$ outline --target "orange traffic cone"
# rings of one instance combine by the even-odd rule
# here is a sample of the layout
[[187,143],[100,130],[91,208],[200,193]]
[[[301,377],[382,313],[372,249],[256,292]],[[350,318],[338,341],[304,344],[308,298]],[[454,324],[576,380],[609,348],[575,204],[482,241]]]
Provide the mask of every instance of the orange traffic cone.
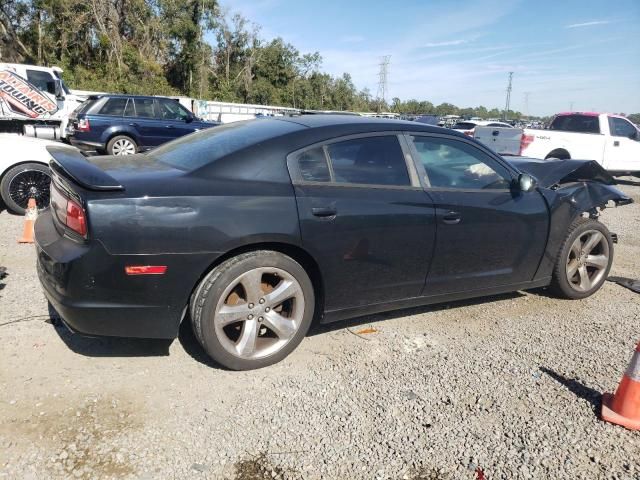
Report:
[[602,405],[602,416],[603,420],[616,424],[621,425],[631,430],[640,430],[640,341],[637,346],[628,368],[625,372],[614,396],[608,393],[603,394]]
[[38,214],[36,202],[35,198],[29,198],[27,210],[25,214],[25,221],[23,233],[22,238],[18,239],[18,243],[34,243],[34,224]]

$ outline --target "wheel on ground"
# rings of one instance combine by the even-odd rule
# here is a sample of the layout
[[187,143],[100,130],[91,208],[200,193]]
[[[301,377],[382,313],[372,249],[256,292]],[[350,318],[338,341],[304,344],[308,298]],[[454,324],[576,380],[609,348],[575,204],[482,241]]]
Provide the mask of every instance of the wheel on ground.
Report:
[[34,198],[39,209],[48,207],[50,199],[50,184],[51,180],[50,173],[48,166],[37,163],[25,163],[16,166],[7,171],[0,183],[0,194],[5,205],[12,212],[18,214],[24,214],[30,198]]
[[135,141],[128,136],[124,135],[119,135],[114,137],[108,142],[106,150],[109,155],[134,155],[137,151],[137,145]]
[[300,264],[286,255],[272,251],[255,251],[242,254],[225,261],[210,272],[197,287],[191,299],[190,310],[195,335],[207,353],[218,363],[232,370],[246,370],[264,367],[282,360],[294,350],[305,336],[311,324],[315,306],[314,288],[308,275]]
[[574,299],[586,298],[596,292],[602,286],[608,275],[613,261],[613,244],[610,232],[602,223],[592,219],[578,218],[569,228],[554,269],[551,287],[552,292],[563,298]]

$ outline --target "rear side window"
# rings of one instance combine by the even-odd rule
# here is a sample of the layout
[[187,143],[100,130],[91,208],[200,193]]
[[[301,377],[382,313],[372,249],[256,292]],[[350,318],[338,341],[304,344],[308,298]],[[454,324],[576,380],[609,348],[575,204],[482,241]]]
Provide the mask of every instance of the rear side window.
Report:
[[317,147],[306,151],[305,151],[297,155],[296,159],[301,178],[305,181],[314,182],[329,182],[331,179],[329,169],[323,147]]
[[341,183],[399,186],[407,186],[411,184],[405,160],[397,136],[390,135],[360,138],[329,144],[327,148],[334,174],[334,182]]
[[128,98],[109,98],[105,103],[99,111],[98,114],[102,115],[119,116],[123,116],[125,107],[127,103]]
[[154,99],[146,99],[135,98],[135,104],[136,116],[139,117],[153,118],[156,116],[154,106]]
[[624,119],[615,117],[609,117],[609,123],[610,131],[612,136],[626,137],[629,138],[632,134],[637,134],[637,130],[631,123]]
[[549,128],[551,130],[556,130],[583,133],[600,133],[598,116],[592,115],[581,115],[577,114],[575,115],[564,115],[555,117]]

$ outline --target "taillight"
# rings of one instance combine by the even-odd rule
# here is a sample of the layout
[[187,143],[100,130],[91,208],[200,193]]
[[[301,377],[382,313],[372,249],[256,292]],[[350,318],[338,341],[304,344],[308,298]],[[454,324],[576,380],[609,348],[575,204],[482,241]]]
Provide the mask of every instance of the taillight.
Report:
[[52,183],[51,188],[51,206],[53,211],[60,222],[68,228],[81,236],[86,237],[87,229],[86,213],[80,204],[75,200],[70,199],[67,194],[62,191]]
[[463,133],[468,136],[473,136],[474,132],[473,130],[467,130],[469,131],[464,131]]
[[528,135],[523,133],[521,137],[520,146],[520,154],[522,154],[527,147],[534,141],[534,135]]
[[87,232],[87,227],[85,213],[83,208],[78,204],[72,200],[67,199],[66,216],[66,226],[77,233],[84,237],[86,236]]
[[89,120],[85,118],[80,118],[82,119],[78,119],[76,130],[78,131],[85,132],[90,131],[90,125]]

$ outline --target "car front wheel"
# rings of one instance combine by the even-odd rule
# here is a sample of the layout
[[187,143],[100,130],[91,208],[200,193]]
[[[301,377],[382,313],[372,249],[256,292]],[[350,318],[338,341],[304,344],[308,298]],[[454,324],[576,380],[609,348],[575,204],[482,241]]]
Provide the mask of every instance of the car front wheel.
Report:
[[275,251],[255,251],[239,255],[224,262],[212,270],[200,283],[193,294],[190,305],[190,311],[195,335],[210,357],[223,366],[233,370],[246,370],[264,367],[280,361],[290,354],[304,338],[311,324],[314,312],[315,300],[312,282],[302,266],[290,257]]
[[551,286],[552,292],[563,298],[574,299],[586,298],[599,290],[609,274],[613,258],[613,243],[610,232],[603,224],[595,220],[580,217],[569,228],[555,267]]

